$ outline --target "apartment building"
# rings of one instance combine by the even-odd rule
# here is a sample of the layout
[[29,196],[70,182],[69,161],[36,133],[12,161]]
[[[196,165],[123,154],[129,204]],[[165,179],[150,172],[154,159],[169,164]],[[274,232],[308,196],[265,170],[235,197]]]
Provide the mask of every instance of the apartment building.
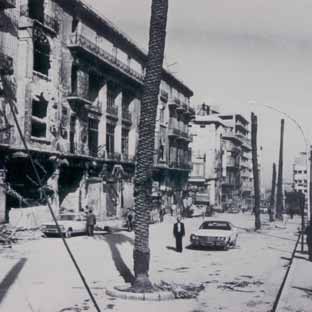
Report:
[[226,168],[226,176],[222,184],[222,200],[225,208],[235,206],[245,207],[247,208],[251,206],[252,188],[252,184],[253,178],[252,173],[251,150],[251,144],[249,132],[249,122],[242,114],[220,114],[219,117],[224,122],[227,127],[223,136],[224,148],[226,154],[225,158]]
[[191,129],[193,138],[192,147],[192,158],[193,168],[189,178],[189,184],[190,188],[195,194],[198,193],[202,199],[205,194],[210,205],[217,209],[221,209],[221,185],[223,174],[225,174],[223,156],[224,155],[222,137],[225,130],[225,123],[218,117],[217,112],[207,105],[203,104],[191,123]]
[[304,193],[306,197],[307,195],[308,190],[307,161],[307,157],[306,152],[301,152],[295,159],[293,165],[293,189],[298,192]]
[[[131,39],[104,17],[79,0],[28,0],[4,1],[0,0],[0,56],[2,69],[14,84],[16,91],[16,109],[17,117],[43,183],[48,190],[56,213],[62,207],[76,211],[84,209],[88,204],[100,218],[112,218],[121,217],[127,208],[133,206],[133,183],[138,124],[140,114],[141,98],[147,55]],[[179,196],[185,186],[191,167],[189,144],[191,140],[188,130],[188,124],[195,111],[189,106],[193,91],[164,68],[159,99],[155,146],[154,189],[155,199],[165,194],[169,200]],[[10,113],[4,95],[0,90],[1,113],[0,120],[1,177],[0,182],[10,186],[11,192],[0,189],[2,212],[22,204],[15,194],[18,194],[30,204],[36,205],[42,203],[42,196]]]

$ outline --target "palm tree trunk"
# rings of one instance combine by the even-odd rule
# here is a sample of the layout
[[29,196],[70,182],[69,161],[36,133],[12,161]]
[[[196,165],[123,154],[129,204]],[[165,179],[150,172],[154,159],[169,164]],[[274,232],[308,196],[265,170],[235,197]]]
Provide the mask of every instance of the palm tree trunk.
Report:
[[258,129],[257,122],[257,117],[253,112],[251,115],[251,132],[252,154],[253,173],[254,181],[254,195],[255,201],[254,205],[255,221],[255,230],[257,230],[261,228],[260,212],[260,196],[259,175],[258,161],[257,152],[257,127]]
[[157,111],[159,89],[161,78],[165,45],[168,5],[168,0],[153,0],[150,27],[149,49],[144,84],[141,107],[137,153],[137,159],[135,175],[135,218],[136,222],[134,231],[135,235],[134,249],[133,253],[135,280],[132,286],[133,290],[139,292],[146,292],[152,290],[152,285],[148,276],[150,259],[149,238],[149,225],[152,185],[152,176],[153,156],[155,136],[155,127]]
[[275,212],[274,214],[275,208],[274,210],[275,201],[275,197],[276,179],[276,165],[274,162],[273,164],[272,178],[271,195],[270,199],[269,214],[269,218],[270,222],[273,222],[274,220]]

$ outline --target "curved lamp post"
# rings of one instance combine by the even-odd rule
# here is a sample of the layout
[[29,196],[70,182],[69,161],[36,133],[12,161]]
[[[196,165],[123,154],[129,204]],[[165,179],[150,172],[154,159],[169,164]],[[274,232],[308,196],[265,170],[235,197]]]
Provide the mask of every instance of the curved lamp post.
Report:
[[310,172],[310,160],[311,162],[310,155],[310,147],[311,145],[305,134],[303,129],[296,119],[291,116],[287,113],[267,104],[259,104],[255,102],[250,102],[248,103],[252,105],[265,107],[269,109],[279,113],[283,115],[293,122],[299,130],[304,140],[305,145],[306,149],[306,157],[307,177],[307,187],[308,185],[307,194],[307,207],[308,221],[311,222],[311,217],[310,198],[311,194],[310,193],[310,185],[311,181]]

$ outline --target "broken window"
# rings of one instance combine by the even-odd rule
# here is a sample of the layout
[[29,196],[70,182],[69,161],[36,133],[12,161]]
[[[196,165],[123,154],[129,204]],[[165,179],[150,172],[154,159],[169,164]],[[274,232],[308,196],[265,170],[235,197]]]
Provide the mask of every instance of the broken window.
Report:
[[75,141],[76,131],[76,127],[77,119],[76,115],[72,115],[70,118],[70,153],[75,153],[76,147]]
[[42,24],[44,21],[44,0],[29,0],[28,3],[29,18],[35,19],[41,22]]
[[71,75],[71,89],[72,95],[77,95],[78,85],[78,66],[74,65],[72,66]]
[[34,71],[38,72],[46,76],[48,76],[50,67],[50,46],[49,42],[47,38],[43,32],[37,28],[35,28],[34,31],[33,39],[34,43],[34,63],[33,67]]
[[40,138],[44,138],[46,137],[47,129],[47,113],[48,101],[47,101],[41,96],[37,99],[32,101],[32,110],[31,131],[31,136],[34,137]]
[[102,80],[100,76],[95,72],[91,71],[90,73],[89,71],[89,92],[88,96],[89,100],[94,101],[98,96],[100,90],[102,86]]
[[123,128],[122,131],[122,147],[121,145],[122,149],[122,155],[126,158],[128,157],[128,153],[129,139],[129,129],[125,128]]
[[89,154],[92,156],[97,157],[98,147],[98,129],[99,121],[96,119],[91,118],[89,119],[88,128],[88,140]]
[[113,156],[114,152],[114,142],[115,126],[112,124],[107,124],[106,138],[106,142],[108,158],[111,158]]

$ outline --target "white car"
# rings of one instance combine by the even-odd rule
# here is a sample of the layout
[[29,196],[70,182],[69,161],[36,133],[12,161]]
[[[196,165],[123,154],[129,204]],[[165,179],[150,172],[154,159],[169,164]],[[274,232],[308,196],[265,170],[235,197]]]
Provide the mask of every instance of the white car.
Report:
[[237,229],[228,221],[210,220],[202,223],[198,231],[191,234],[190,239],[191,243],[193,247],[220,247],[226,250],[230,247],[236,245],[238,237]]
[[[86,223],[86,215],[83,213],[63,213],[65,214],[60,214],[57,218],[58,223],[60,227],[62,234],[63,235],[68,238],[72,236],[74,234],[84,234],[87,232]],[[56,224],[53,222],[48,222],[50,223],[45,223],[41,225],[41,230],[44,234],[48,236],[51,235],[58,235],[59,233],[57,229]]]

